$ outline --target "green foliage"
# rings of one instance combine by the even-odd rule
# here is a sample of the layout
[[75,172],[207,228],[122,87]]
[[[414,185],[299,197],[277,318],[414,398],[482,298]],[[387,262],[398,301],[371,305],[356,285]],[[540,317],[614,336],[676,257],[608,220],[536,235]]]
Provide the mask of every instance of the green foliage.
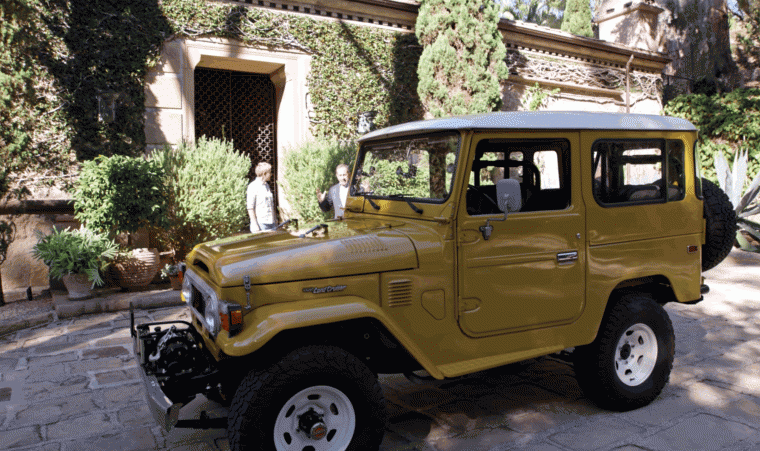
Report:
[[180,262],[195,244],[239,232],[246,225],[247,215],[245,210],[247,177],[251,164],[249,157],[234,151],[233,142],[202,137],[194,144],[183,143],[175,149],[168,147],[153,153],[150,160],[157,164],[165,175],[163,181],[166,188],[166,226],[161,230],[155,230],[160,241],[175,251],[175,258]]
[[702,166],[707,177],[716,182],[715,165],[717,152],[721,151],[730,154],[735,154],[738,149],[746,149],[749,155],[748,172],[750,178],[754,178],[760,171],[760,88],[736,89],[730,93],[710,95],[700,94],[681,95],[670,101],[663,110],[666,115],[684,118],[690,121],[700,130],[701,138],[699,147]]
[[591,8],[588,0],[567,0],[562,22],[561,30],[580,36],[593,37],[592,20]]
[[502,0],[501,3],[507,15],[514,19],[546,26],[557,29],[561,27],[562,21],[562,12],[564,11],[566,0],[516,0],[508,1]]
[[82,228],[83,229],[54,231],[48,236],[38,233],[38,242],[33,248],[34,257],[44,262],[49,268],[50,277],[54,279],[61,279],[64,275],[86,273],[91,281],[100,286],[103,282],[99,274],[100,270],[104,270],[117,254],[118,247],[115,242],[104,235]]
[[323,192],[336,183],[335,174],[336,166],[340,164],[349,164],[349,171],[353,166],[356,150],[355,144],[350,141],[341,141],[325,138],[306,142],[298,147],[287,150],[284,159],[284,178],[282,188],[291,207],[298,218],[301,226],[312,222],[323,221],[333,216],[332,212],[325,213],[319,207],[316,193],[317,189]]
[[[144,79],[147,72],[147,62],[157,59],[162,42],[172,33],[157,2],[98,0],[50,3],[39,0],[30,0],[38,9],[41,25],[51,43],[40,44],[43,54],[40,62],[47,68],[61,88],[68,123],[74,130],[70,145],[80,160],[87,160],[99,155],[139,155],[145,149],[144,120]],[[116,95],[116,117],[111,123],[98,119],[98,98],[104,95]]]
[[537,82],[533,87],[528,87],[522,101],[522,102],[528,111],[535,111],[544,106],[550,97],[557,95],[560,91],[559,87],[552,90],[543,90]]
[[733,167],[729,168],[728,161],[722,152],[716,157],[716,165],[717,177],[721,187],[725,191],[732,203],[737,214],[737,224],[739,228],[736,234],[736,241],[743,250],[755,252],[760,252],[760,224],[751,218],[760,214],[760,175],[756,176],[745,191],[744,187],[747,182],[748,155],[746,151],[740,151],[735,155]]
[[28,19],[30,12],[24,3],[18,0],[7,0],[0,3],[0,158],[4,163],[5,169],[16,169],[19,165],[18,158],[29,158],[28,151],[30,141],[29,122],[23,110],[27,102],[33,97],[32,78],[33,73],[31,69],[28,55],[21,51],[26,43],[27,36],[24,32],[24,24]]
[[[738,45],[736,49],[736,58],[739,63],[745,66],[756,67],[756,61],[760,60],[760,1],[756,0],[741,0],[732,4],[739,9],[737,14],[741,28],[736,34]],[[731,2],[728,6],[732,6]]]
[[76,187],[74,208],[77,219],[91,229],[109,234],[124,232],[135,232],[141,227],[161,227],[165,224],[166,208],[166,192],[163,182],[163,168],[158,164],[140,157],[117,156],[108,157],[101,156],[84,163]]
[[495,111],[501,107],[501,81],[507,78],[508,74],[505,62],[506,50],[502,37],[498,29],[499,12],[496,3],[473,0],[428,0],[421,3],[416,24],[416,35],[423,48],[418,69],[419,83],[417,89],[420,98],[430,113],[437,117]]

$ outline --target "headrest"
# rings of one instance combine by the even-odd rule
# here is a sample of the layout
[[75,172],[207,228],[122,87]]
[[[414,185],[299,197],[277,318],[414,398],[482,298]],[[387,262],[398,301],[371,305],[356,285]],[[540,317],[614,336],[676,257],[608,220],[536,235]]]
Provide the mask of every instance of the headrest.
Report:
[[522,201],[520,184],[517,180],[506,178],[498,181],[496,185],[497,197],[498,206],[502,212],[518,212],[522,207]]

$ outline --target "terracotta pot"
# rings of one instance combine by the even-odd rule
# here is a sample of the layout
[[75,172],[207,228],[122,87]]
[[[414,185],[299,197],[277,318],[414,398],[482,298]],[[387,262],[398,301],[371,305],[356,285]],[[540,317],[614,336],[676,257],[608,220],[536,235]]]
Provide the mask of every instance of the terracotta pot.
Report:
[[149,284],[159,270],[160,261],[159,252],[155,249],[140,248],[132,251],[133,258],[118,260],[111,265],[110,270],[112,276],[117,285],[123,288],[142,287]]
[[81,274],[71,274],[63,276],[62,280],[68,292],[68,296],[70,300],[86,298],[91,296],[93,283],[87,274],[83,273]]
[[170,283],[173,290],[181,290],[182,288],[183,280],[183,276],[181,271],[179,274],[173,276],[169,276]]

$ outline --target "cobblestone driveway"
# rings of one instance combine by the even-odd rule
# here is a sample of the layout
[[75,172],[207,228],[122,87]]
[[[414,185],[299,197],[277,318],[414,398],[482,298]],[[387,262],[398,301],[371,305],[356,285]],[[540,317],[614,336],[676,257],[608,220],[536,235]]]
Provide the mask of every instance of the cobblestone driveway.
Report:
[[[712,290],[698,306],[668,305],[678,343],[671,382],[654,404],[632,412],[616,413],[600,410],[584,398],[574,378],[572,366],[554,358],[542,358],[444,383],[412,383],[399,376],[382,377],[391,419],[381,450],[496,450],[519,449],[544,450],[760,450],[760,258],[735,251],[724,264],[706,274]],[[175,430],[167,434],[155,426],[147,409],[131,346],[127,313],[109,313],[56,322],[43,327],[19,331],[0,339],[0,449],[61,451],[112,450],[228,450],[228,444],[223,430]],[[191,418],[206,409],[212,417],[226,415],[226,410],[200,397],[183,409],[182,418]],[[185,316],[182,307],[138,312],[140,320],[163,320]]]

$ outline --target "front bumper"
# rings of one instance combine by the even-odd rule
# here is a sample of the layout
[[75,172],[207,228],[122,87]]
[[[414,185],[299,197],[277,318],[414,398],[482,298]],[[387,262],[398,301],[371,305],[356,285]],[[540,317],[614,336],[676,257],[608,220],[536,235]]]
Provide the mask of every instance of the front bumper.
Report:
[[193,399],[200,393],[207,393],[211,388],[216,386],[218,373],[211,362],[213,359],[204,352],[199,345],[203,341],[189,322],[181,321],[170,321],[147,323],[135,325],[134,312],[130,306],[130,319],[134,353],[140,365],[140,373],[146,389],[146,398],[150,411],[156,422],[167,431],[179,426],[179,412],[181,407]]

